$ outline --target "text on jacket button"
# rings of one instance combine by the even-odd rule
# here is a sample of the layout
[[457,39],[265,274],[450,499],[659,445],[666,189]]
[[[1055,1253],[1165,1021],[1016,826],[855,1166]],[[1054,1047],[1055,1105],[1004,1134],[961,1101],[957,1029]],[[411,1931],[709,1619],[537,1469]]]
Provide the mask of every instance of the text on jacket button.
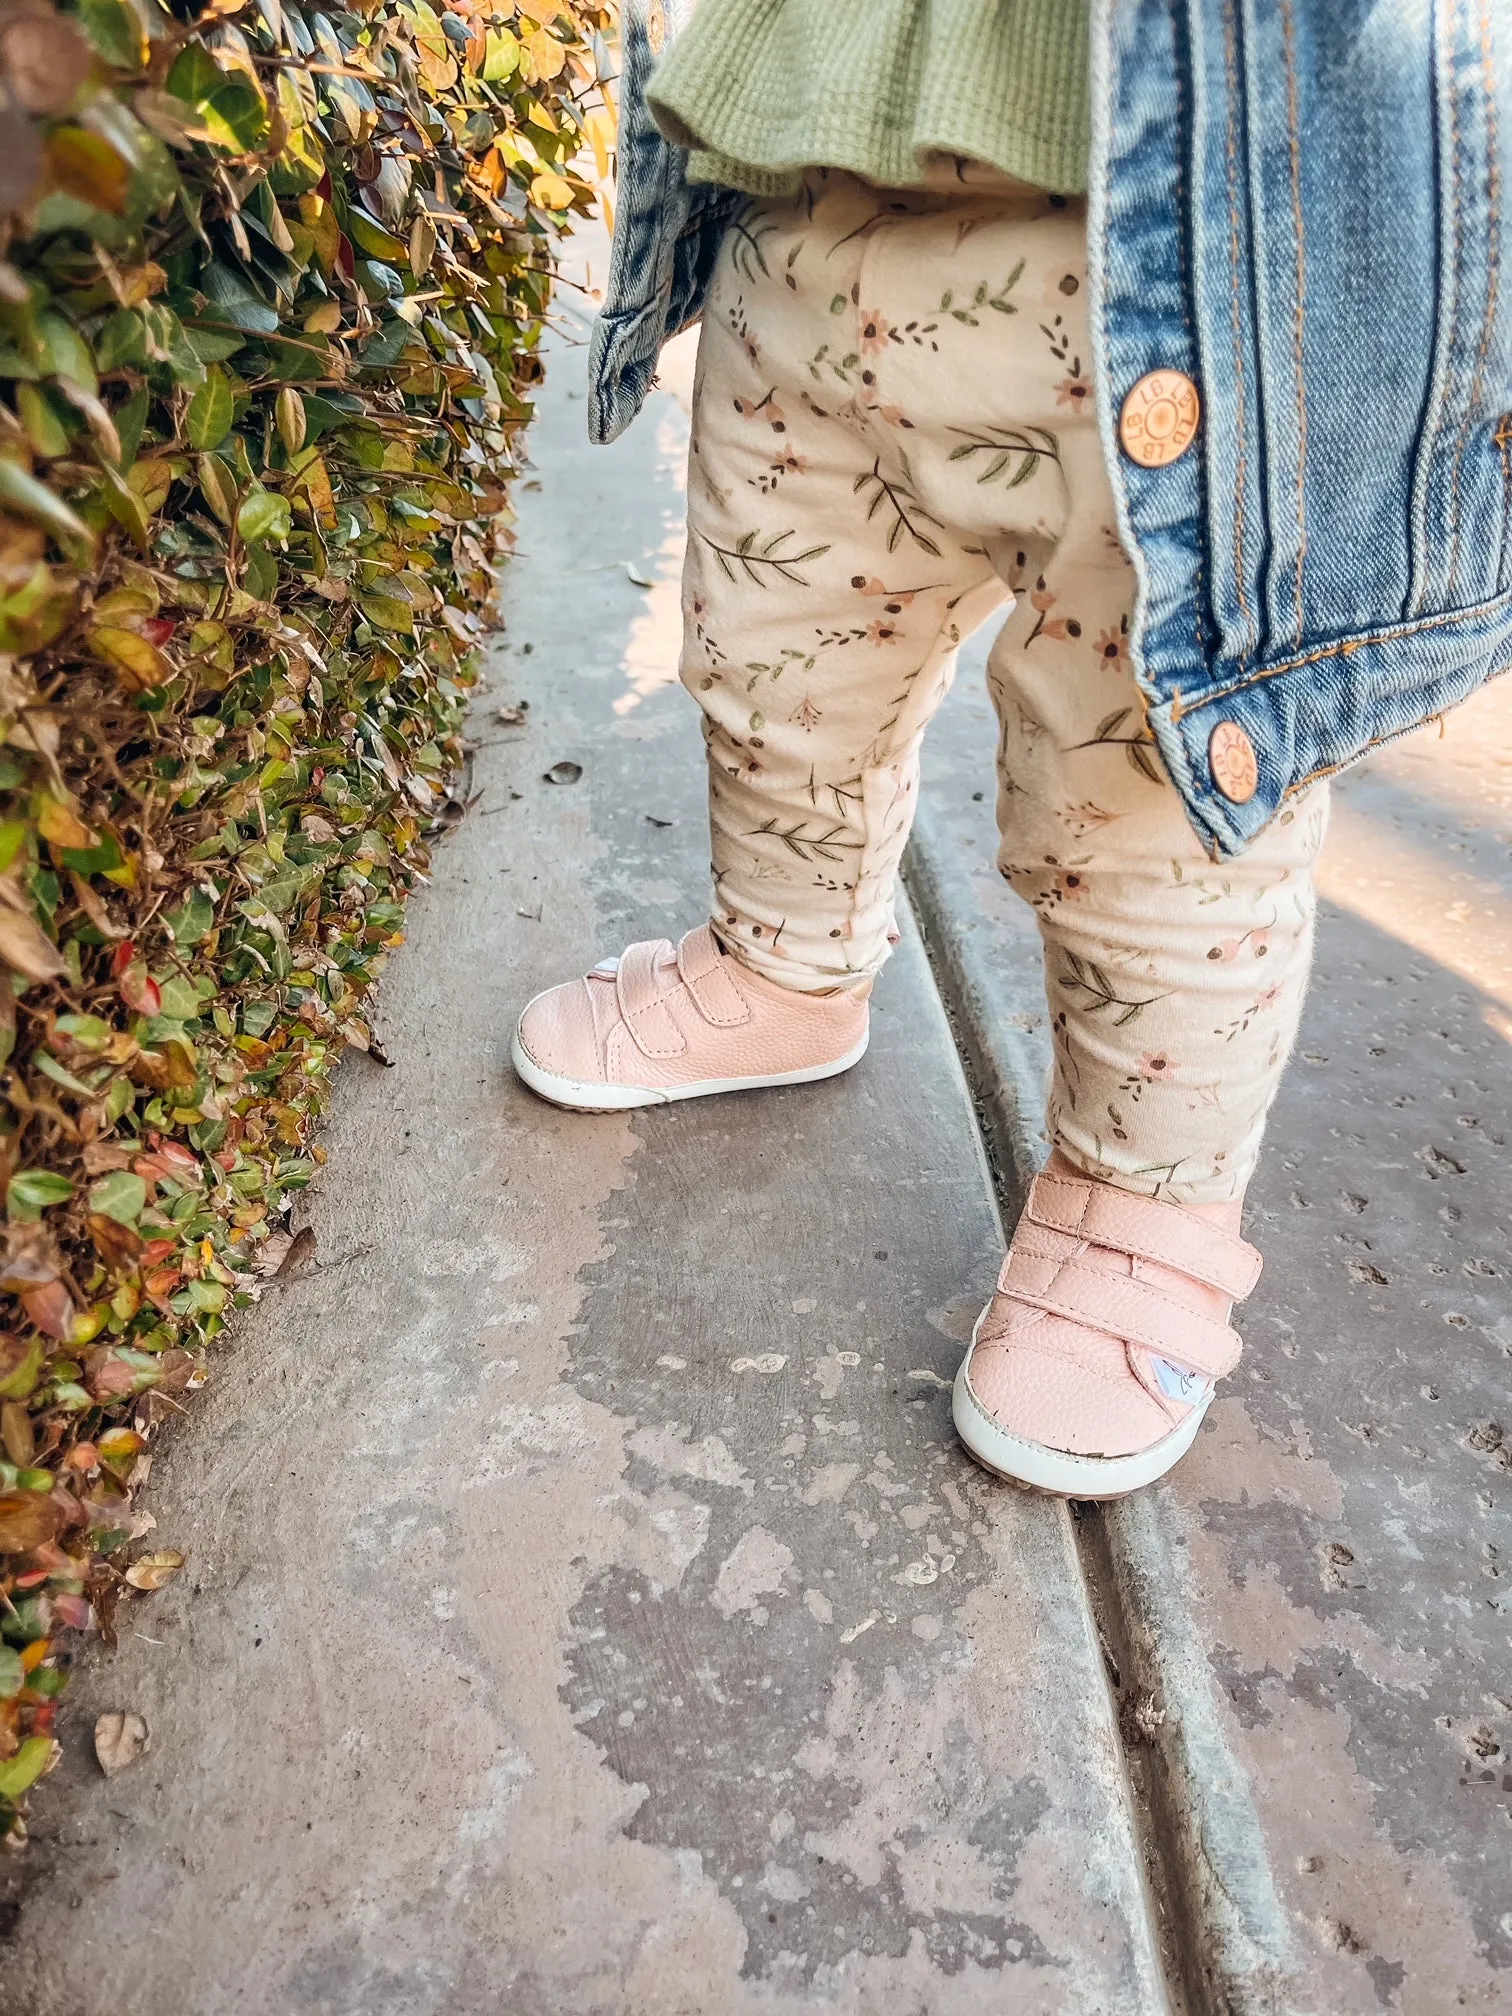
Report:
[[1208,753],[1211,772],[1219,791],[1232,802],[1243,805],[1254,796],[1259,784],[1259,772],[1256,751],[1249,735],[1237,722],[1224,720],[1215,727],[1209,739]]
[[1163,467],[1179,458],[1195,440],[1200,418],[1200,401],[1196,386],[1185,374],[1174,371],[1154,371],[1141,378],[1127,394],[1120,413],[1119,430],[1122,447],[1135,463],[1148,468]]

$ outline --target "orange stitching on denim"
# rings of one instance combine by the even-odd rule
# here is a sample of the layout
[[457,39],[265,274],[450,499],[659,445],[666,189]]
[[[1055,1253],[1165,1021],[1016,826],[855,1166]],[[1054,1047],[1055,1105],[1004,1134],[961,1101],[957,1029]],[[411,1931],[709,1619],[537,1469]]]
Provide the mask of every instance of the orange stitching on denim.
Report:
[[[1289,786],[1283,793],[1283,800],[1304,790],[1318,780],[1339,774],[1374,749],[1394,742],[1418,731],[1426,723],[1415,723],[1408,727],[1394,730],[1370,739],[1352,758],[1340,763],[1319,767]],[[1505,676],[1512,668],[1511,664],[1494,668],[1487,679]],[[1442,734],[1442,715],[1427,717],[1439,721]]]
[[1293,331],[1293,358],[1299,443],[1296,488],[1298,525],[1298,546],[1295,575],[1296,643],[1300,646],[1304,625],[1303,599],[1304,567],[1308,543],[1305,491],[1308,432],[1308,418],[1304,369],[1305,223],[1302,199],[1299,112],[1292,0],[1282,0],[1281,8],[1286,69],[1287,105],[1295,246],[1295,301]]
[[1257,643],[1258,629],[1248,600],[1244,571],[1245,512],[1248,459],[1246,428],[1247,388],[1243,363],[1239,282],[1241,253],[1237,191],[1237,148],[1235,122],[1239,91],[1234,10],[1231,5],[1224,8],[1225,65],[1228,88],[1228,119],[1226,141],[1227,182],[1230,213],[1231,317],[1237,394],[1237,494],[1234,528],[1235,585],[1241,613]]
[[1362,636],[1343,639],[1255,671],[1251,675],[1201,695],[1187,703],[1179,691],[1172,702],[1174,721],[1269,679],[1333,657],[1346,657],[1360,650],[1397,641],[1455,623],[1469,624],[1512,604],[1512,591],[1475,605],[1403,623]]

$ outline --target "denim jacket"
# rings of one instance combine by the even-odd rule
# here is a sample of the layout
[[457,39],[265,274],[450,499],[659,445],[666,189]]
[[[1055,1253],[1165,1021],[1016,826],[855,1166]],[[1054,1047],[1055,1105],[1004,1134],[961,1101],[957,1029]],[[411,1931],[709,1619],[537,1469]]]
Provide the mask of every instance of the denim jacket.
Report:
[[[1512,230],[1512,8],[1503,0],[1093,0],[1093,144],[1089,181],[1090,292],[1095,378],[1122,536],[1139,579],[1132,654],[1150,725],[1194,826],[1215,855],[1240,852],[1295,790],[1461,701],[1512,657]],[[590,431],[612,440],[644,401],[664,338],[697,318],[736,193],[686,182],[686,157],[659,136],[643,100],[648,70],[692,0],[626,0],[617,222],[608,289],[591,350]],[[1120,445],[1124,402],[1150,373],[1168,373],[1199,422],[1187,451],[1146,467]]]

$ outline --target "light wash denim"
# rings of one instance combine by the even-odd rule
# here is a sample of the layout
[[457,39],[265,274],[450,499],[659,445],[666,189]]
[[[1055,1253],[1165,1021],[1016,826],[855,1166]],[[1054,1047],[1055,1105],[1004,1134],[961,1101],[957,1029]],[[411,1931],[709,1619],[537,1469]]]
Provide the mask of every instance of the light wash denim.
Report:
[[[1295,790],[1454,705],[1512,659],[1512,231],[1512,4],[1507,0],[1093,0],[1093,144],[1088,200],[1095,378],[1122,536],[1139,578],[1133,658],[1151,726],[1195,828],[1216,855],[1240,852]],[[686,157],[657,133],[643,96],[655,49],[691,12],[689,0],[625,0],[618,216],[608,289],[591,350],[590,432],[612,440],[644,401],[664,338],[697,318],[719,241],[746,199],[686,180]],[[1183,371],[1199,388],[1203,418],[1194,448],[1162,469],[1138,467],[1118,447],[1118,416],[1127,391],[1152,370]],[[1209,755],[1216,729],[1245,731],[1258,759],[1258,787],[1241,803],[1219,790]]]

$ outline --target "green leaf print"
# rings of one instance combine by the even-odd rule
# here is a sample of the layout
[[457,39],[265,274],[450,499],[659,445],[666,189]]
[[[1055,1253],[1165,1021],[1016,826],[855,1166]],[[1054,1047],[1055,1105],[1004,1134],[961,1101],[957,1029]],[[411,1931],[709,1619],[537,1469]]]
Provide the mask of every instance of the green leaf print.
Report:
[[702,533],[698,535],[714,554],[725,577],[734,582],[742,574],[754,585],[767,587],[775,577],[794,585],[807,586],[811,584],[798,568],[830,551],[829,542],[813,546],[796,553],[782,552],[783,543],[796,537],[794,528],[787,528],[758,544],[762,534],[755,530],[743,533],[733,547],[724,546]]

